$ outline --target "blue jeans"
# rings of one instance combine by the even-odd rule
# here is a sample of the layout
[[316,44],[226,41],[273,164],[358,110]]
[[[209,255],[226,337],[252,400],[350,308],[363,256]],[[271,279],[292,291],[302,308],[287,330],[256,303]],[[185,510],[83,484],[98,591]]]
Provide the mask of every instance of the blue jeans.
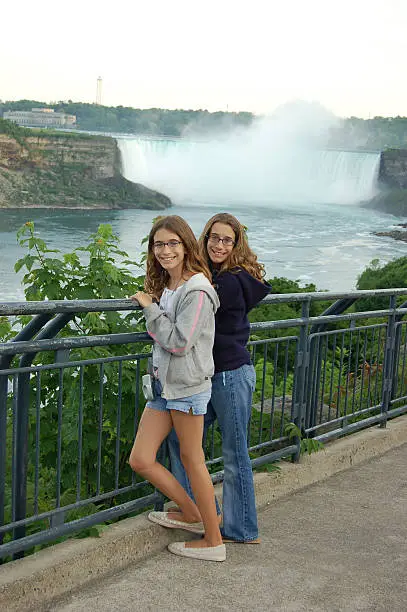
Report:
[[[247,434],[252,402],[252,396],[255,386],[255,371],[253,365],[244,365],[237,369],[218,373],[212,377],[212,393],[205,419],[205,432],[217,417],[222,436],[222,447],[224,466],[223,499],[223,526],[221,530],[223,537],[239,541],[255,540],[258,536],[257,515],[256,509],[252,468],[247,447]],[[188,493],[193,498],[191,488],[180,458],[178,440],[173,429],[167,439],[172,472]]]

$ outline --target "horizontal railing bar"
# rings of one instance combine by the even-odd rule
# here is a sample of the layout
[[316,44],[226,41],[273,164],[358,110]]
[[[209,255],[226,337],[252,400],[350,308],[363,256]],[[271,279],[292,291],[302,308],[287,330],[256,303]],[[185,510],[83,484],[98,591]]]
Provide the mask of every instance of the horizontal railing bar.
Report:
[[336,334],[341,334],[360,331],[365,331],[371,329],[387,328],[387,323],[377,323],[379,324],[374,324],[363,326],[341,329],[317,332],[309,334],[310,339],[311,338],[319,336],[328,336]]
[[332,419],[325,421],[314,426],[313,427],[305,428],[305,433],[315,432],[322,428],[332,425],[338,424],[355,417],[362,416],[374,410],[378,410],[381,408],[381,404],[377,404],[367,408],[365,408],[356,412],[349,413],[345,415]]
[[[276,438],[257,445],[251,446],[248,448],[249,452],[254,452],[257,450],[262,450],[262,449],[276,444],[280,444],[288,441],[287,435],[283,437]],[[220,456],[215,458],[207,460],[206,464],[209,468],[220,463],[223,462],[223,458],[224,457]],[[216,475],[215,474],[211,474],[212,478]]]
[[111,334],[70,338],[65,338],[37,340],[5,343],[0,343],[0,355],[12,355],[17,354],[47,351],[60,349],[85,348],[96,346],[106,346],[120,344],[133,344],[137,342],[147,342],[152,343],[153,341],[146,332],[131,332],[127,333]]
[[103,363],[118,362],[145,359],[151,356],[151,352],[147,353],[140,353],[128,355],[118,355],[113,357],[99,358],[92,359],[61,362],[36,366],[11,368],[7,369],[0,369],[0,376],[11,375],[22,373],[35,373],[41,371],[60,369],[65,369],[75,367],[81,367],[89,365],[97,365]]
[[392,404],[397,403],[395,402],[403,401],[407,400],[407,395],[402,395],[404,396],[398,396],[397,398],[393,398],[390,402]]
[[[256,452],[257,450],[261,450],[270,446],[283,443],[288,441],[288,436],[276,438],[253,446],[248,447],[249,452]],[[219,463],[223,462],[223,457],[221,456],[216,458],[206,461],[206,466],[210,467]]]
[[378,318],[385,317],[394,312],[397,314],[407,314],[407,308],[401,308],[393,310],[391,309],[386,309],[374,311],[347,313],[339,315],[323,315],[315,317],[302,318],[252,323],[250,327],[251,331],[261,331],[269,329],[276,329],[283,328],[298,327],[315,324],[339,322],[342,321],[350,321],[360,319]]
[[[140,310],[140,306],[135,302],[129,299],[110,299],[106,300],[69,300],[18,302],[6,302],[0,303],[0,315],[11,315],[32,314],[49,313],[53,314],[64,313],[98,312],[115,310],[120,311]],[[263,299],[261,303],[268,304],[290,302],[319,301],[326,301],[347,298],[379,297],[392,296],[407,295],[407,288],[399,288],[395,289],[358,290],[345,292],[317,292],[272,294]]]
[[130,485],[121,489],[116,489],[100,495],[75,502],[65,506],[61,506],[52,510],[47,511],[40,514],[32,515],[24,519],[12,522],[6,525],[0,526],[0,533],[3,533],[22,525],[27,525],[48,519],[59,514],[69,512],[93,503],[94,504],[116,496],[135,491],[149,484],[148,481],[143,481],[132,485]]
[[253,346],[264,344],[271,344],[286,341],[298,341],[298,337],[296,336],[280,336],[282,337],[274,338],[268,338],[257,340],[252,340],[248,342],[248,345]]
[[376,415],[362,421],[357,422],[335,430],[314,437],[313,439],[319,441],[323,443],[351,433],[358,430],[370,427],[375,424],[379,424],[387,419],[387,417],[384,413],[382,414]]
[[278,450],[263,456],[253,459],[251,463],[253,467],[259,467],[267,463],[271,463],[281,458],[297,454],[299,448],[295,445],[291,445],[289,446]]
[[395,289],[356,290],[345,292],[325,292],[321,291],[304,293],[295,293],[271,294],[264,298],[261,303],[278,303],[289,302],[320,301],[328,301],[346,298],[380,297],[389,297],[393,295],[407,295],[407,288],[399,288]]
[[[132,333],[126,333],[68,338],[63,338],[47,340],[40,340],[0,343],[0,355],[11,355],[44,351],[75,348],[85,348],[95,346],[105,346],[119,344],[130,344],[138,342],[154,342],[146,332],[134,332]],[[265,322],[252,323],[250,327],[251,331],[261,331],[274,329],[295,327],[318,323],[329,323],[350,320],[374,318],[387,316],[394,311],[386,308],[386,310],[370,311],[358,313],[352,313],[340,315],[332,315]],[[397,313],[407,313],[407,308],[394,310]]]
[[404,414],[407,413],[407,406],[405,403],[403,406],[389,410],[387,413],[388,418],[394,418],[396,417]]
[[[283,457],[290,455],[294,455],[298,452],[298,448],[294,444],[272,452],[257,458],[251,460],[252,467],[258,467],[265,464],[274,462]],[[215,484],[223,481],[224,477],[224,470],[211,474],[212,482]]]
[[142,310],[136,301],[128,299],[104,299],[96,300],[59,300],[53,301],[49,300],[43,301],[7,302],[0,303],[0,315],[20,315],[50,313],[50,314],[69,313],[99,312],[112,311],[121,311]]
[[288,442],[289,438],[286,436],[282,437],[268,440],[250,447],[249,450],[251,452],[255,452],[276,444],[280,444],[284,442]]
[[18,539],[0,546],[0,559],[10,555],[56,539],[57,538],[77,532],[84,528],[93,526],[134,511],[140,509],[150,506],[161,499],[161,494],[155,493],[108,509],[102,510],[96,513],[47,530]]
[[346,426],[342,428],[316,436],[313,438],[322,442],[337,438],[343,435],[352,433],[361,429],[367,428],[375,424],[379,424],[384,421],[401,415],[407,412],[407,404],[405,406],[382,413]]

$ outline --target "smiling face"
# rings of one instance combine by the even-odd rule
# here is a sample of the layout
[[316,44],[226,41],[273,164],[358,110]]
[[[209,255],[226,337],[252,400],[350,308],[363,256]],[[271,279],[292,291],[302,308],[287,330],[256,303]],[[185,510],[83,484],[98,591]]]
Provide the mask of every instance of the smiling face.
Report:
[[180,237],[175,233],[162,227],[154,234],[153,243],[153,251],[155,257],[159,263],[172,277],[176,278],[182,275],[184,265],[185,251],[183,244],[172,245],[165,244],[163,247],[162,243],[167,243],[173,241],[181,242]]
[[[235,233],[231,226],[225,223],[215,222],[212,226],[208,234],[207,244],[206,246],[209,257],[215,268],[221,266],[229,257],[233,249],[236,238]],[[225,238],[233,241],[231,245],[226,245],[218,239]]]

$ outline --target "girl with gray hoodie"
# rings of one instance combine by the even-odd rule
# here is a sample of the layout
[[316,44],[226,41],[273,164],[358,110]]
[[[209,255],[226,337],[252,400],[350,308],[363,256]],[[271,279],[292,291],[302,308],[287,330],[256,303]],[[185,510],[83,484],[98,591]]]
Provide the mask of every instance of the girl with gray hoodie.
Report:
[[[172,215],[158,219],[149,234],[145,292],[139,291],[132,297],[143,309],[148,333],[154,339],[153,358],[153,398],[148,401],[142,416],[129,461],[131,468],[149,481],[180,508],[184,521],[183,528],[205,536],[199,540],[171,543],[168,547],[173,554],[205,560],[225,561],[226,553],[219,527],[212,482],[206,466],[202,445],[204,417],[211,394],[211,378],[214,372],[214,364],[212,354],[215,325],[215,313],[219,306],[219,299],[209,280],[211,276],[207,265],[200,255],[197,242],[189,225],[179,216]],[[195,503],[176,479],[156,458],[158,449],[173,427],[176,432],[180,445],[180,456],[192,487]],[[151,512],[148,518],[153,522],[166,526],[170,520],[167,512]]]

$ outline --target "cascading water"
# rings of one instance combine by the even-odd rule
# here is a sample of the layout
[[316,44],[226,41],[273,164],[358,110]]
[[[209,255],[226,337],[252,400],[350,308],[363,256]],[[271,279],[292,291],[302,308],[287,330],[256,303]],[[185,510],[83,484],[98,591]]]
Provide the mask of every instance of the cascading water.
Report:
[[375,193],[381,153],[356,151],[323,150],[290,144],[283,146],[240,138],[223,140],[199,141],[135,138],[119,138],[118,142],[122,157],[123,175],[128,179],[165,193],[176,203],[197,201],[201,203],[267,203],[271,202],[294,203],[321,203],[354,204],[370,199]]

